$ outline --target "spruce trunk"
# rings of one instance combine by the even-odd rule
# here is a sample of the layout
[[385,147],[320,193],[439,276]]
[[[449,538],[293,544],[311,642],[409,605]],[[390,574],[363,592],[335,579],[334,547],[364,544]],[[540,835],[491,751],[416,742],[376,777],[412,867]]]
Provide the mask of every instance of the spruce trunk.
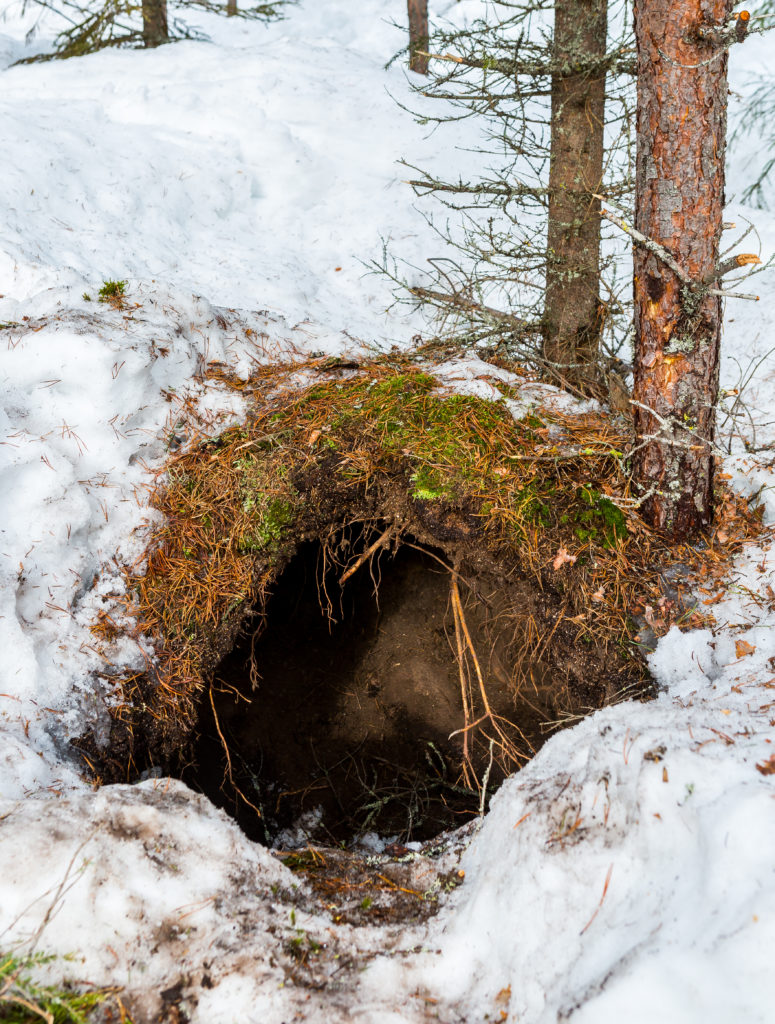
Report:
[[143,40],[145,48],[152,48],[168,41],[167,0],[142,0],[143,34]]
[[602,322],[599,294],[601,221],[599,200],[592,195],[601,191],[604,154],[605,71],[585,70],[574,72],[573,67],[604,58],[606,51],[607,21],[607,0],[558,0],[555,9],[553,62],[563,69],[553,75],[551,86],[551,136],[548,211],[546,290],[543,324],[545,358],[556,365],[555,372],[573,384],[593,380]]
[[636,229],[668,251],[691,282],[682,281],[660,257],[639,244],[634,253],[634,287],[636,340],[634,398],[636,445],[632,470],[646,500],[643,511],[648,521],[678,541],[711,523],[713,504],[715,405],[717,397],[721,320],[721,297],[707,293],[714,282],[722,224],[727,95],[727,51],[720,46],[700,40],[698,32],[727,21],[730,0],[635,0],[635,20],[638,60],[636,209]]
[[408,0],[409,33],[410,41],[410,70],[420,74],[427,75],[428,71],[428,57],[424,55],[428,51],[429,33],[428,13],[427,0]]

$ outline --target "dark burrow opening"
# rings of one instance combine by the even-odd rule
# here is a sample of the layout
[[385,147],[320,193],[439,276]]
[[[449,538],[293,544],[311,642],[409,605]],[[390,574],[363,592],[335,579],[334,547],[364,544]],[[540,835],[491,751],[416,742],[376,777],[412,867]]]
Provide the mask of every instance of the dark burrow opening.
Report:
[[[481,811],[505,777],[531,758],[565,710],[570,689],[554,665],[526,664],[525,628],[513,611],[519,605],[528,622],[547,598],[526,582],[486,573],[473,577],[453,571],[442,550],[422,546],[406,536],[362,559],[380,529],[341,532],[327,543],[303,542],[276,582],[264,611],[215,670],[211,689],[201,702],[193,760],[184,773],[184,779],[230,813],[253,840],[292,848],[311,840],[328,844],[346,842],[365,833],[423,841],[462,824]],[[567,637],[561,661],[579,679],[587,667],[574,653]],[[600,705],[600,693],[576,693],[581,702]],[[552,637],[561,644],[562,627]]]

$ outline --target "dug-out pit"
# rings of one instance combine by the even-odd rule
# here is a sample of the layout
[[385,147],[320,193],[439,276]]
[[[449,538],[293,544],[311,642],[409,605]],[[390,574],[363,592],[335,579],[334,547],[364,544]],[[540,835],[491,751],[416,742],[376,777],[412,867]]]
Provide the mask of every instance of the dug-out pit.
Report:
[[552,637],[566,668],[561,672],[549,661],[529,663],[542,638],[526,644],[525,620],[516,623],[510,611],[515,601],[538,615],[542,597],[533,590],[528,601],[524,584],[485,574],[474,577],[452,569],[441,550],[422,546],[406,535],[365,557],[375,533],[339,534],[334,543],[303,542],[278,579],[262,616],[217,667],[208,697],[201,701],[194,762],[185,773],[186,780],[232,814],[249,836],[262,842],[295,845],[307,838],[338,843],[365,832],[421,841],[461,824],[479,812],[503,778],[530,758],[563,712],[604,702],[604,687],[573,687],[573,678],[589,678],[582,659],[559,622]]

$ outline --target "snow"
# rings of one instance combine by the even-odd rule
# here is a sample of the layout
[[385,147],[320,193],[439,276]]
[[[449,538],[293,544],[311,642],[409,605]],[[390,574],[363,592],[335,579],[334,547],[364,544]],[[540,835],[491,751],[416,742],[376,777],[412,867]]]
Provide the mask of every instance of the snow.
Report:
[[[608,707],[552,738],[527,767],[502,787],[485,819],[450,848],[434,870],[464,870],[465,880],[424,925],[335,925],[294,875],[200,796],[168,778],[92,790],[70,753],[68,739],[85,728],[107,729],[105,663],[140,665],[145,654],[130,637],[104,647],[89,629],[99,613],[120,616],[121,563],[142,557],[147,490],[168,451],[179,445],[192,402],[213,429],[241,414],[239,402],[201,383],[201,366],[213,358],[242,369],[293,351],[335,353],[366,345],[406,344],[425,327],[420,317],[390,312],[390,287],[363,266],[380,255],[382,237],[418,267],[441,245],[412,206],[398,157],[423,166],[465,165],[465,131],[428,135],[395,104],[410,99],[401,65],[384,66],[403,41],[403,0],[303,0],[286,21],[269,27],[200,18],[213,40],[15,68],[29,23],[11,6],[0,24],[2,163],[0,198],[0,323],[0,429],[0,926],[3,947],[23,941],[76,959],[56,962],[55,975],[124,986],[137,1021],[157,1019],[163,994],[178,985],[184,1011],[195,1022],[491,1020],[609,1022],[771,1020],[775,983],[770,963],[775,937],[775,777],[756,770],[771,758],[775,700],[775,563],[767,537],[741,552],[714,612],[717,627],[663,636],[649,660],[661,693],[655,701]],[[728,302],[721,383],[731,390],[753,369],[742,414],[725,427],[730,450],[723,467],[737,490],[764,502],[766,522],[775,524],[773,325],[771,272],[744,286],[762,295],[761,303]],[[493,398],[504,372],[470,358],[438,367],[447,386]],[[766,71],[771,42],[761,36],[732,54],[733,87],[757,66]],[[316,985],[304,985],[287,948],[300,935],[320,943]],[[775,250],[775,218],[731,203],[729,221],[755,220],[765,253]],[[95,301],[105,279],[128,280],[126,309]],[[437,0],[433,10],[462,22],[479,4]],[[730,156],[730,181],[744,181],[749,149]],[[551,391],[534,387],[512,405],[517,416]],[[380,837],[368,838],[375,856],[386,856]]]
[[[222,45],[184,42],[152,52],[102,52],[88,59],[88,76],[79,60],[6,71],[0,109],[1,143],[9,163],[0,204],[3,244],[1,271],[7,292],[24,299],[60,282],[91,292],[104,278],[161,279],[166,286],[197,290],[219,305],[278,310],[291,319],[313,318],[372,341],[391,292],[382,280],[366,274],[365,261],[381,257],[381,238],[395,240],[404,256],[421,264],[427,255],[417,239],[423,225],[414,212],[397,158],[403,152],[420,162],[432,161],[437,146],[409,117],[397,116],[395,100],[411,102],[401,69],[387,75],[381,67],[404,43],[403,33],[387,24],[380,4],[364,4],[355,16],[346,0],[307,4],[288,21],[271,27],[212,19],[208,27],[223,39]],[[45,242],[29,224],[46,218]]]
[[[435,984],[476,1012],[510,982],[509,1011],[517,1019],[613,1020],[627,1006],[629,1020],[646,1021],[658,1016],[689,1021],[768,1018],[772,983],[766,952],[773,933],[772,867],[767,852],[773,839],[772,786],[753,769],[753,762],[768,753],[763,734],[769,728],[744,701],[730,701],[727,686],[721,704],[696,698],[683,709],[672,695],[635,710],[626,705],[604,711],[551,741],[534,764],[500,792],[483,827],[462,862],[466,872],[465,900],[446,928],[443,959],[432,974]],[[455,960],[478,955],[466,976],[455,970]],[[732,759],[715,729],[729,735],[738,755]],[[557,836],[580,817],[582,823],[565,841]],[[644,758],[648,752],[663,752],[660,763]],[[487,936],[472,951],[470,935]]]

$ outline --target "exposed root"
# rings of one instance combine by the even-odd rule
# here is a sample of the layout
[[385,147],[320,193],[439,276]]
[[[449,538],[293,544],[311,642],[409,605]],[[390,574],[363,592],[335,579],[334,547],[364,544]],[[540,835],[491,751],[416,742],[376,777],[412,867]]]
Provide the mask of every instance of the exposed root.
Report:
[[355,561],[339,579],[339,584],[341,588],[357,571],[361,566],[373,556],[378,549],[387,547],[391,540],[399,534],[398,529],[395,524],[391,524]]
[[260,820],[264,816],[258,807],[245,797],[241,790],[235,783],[232,768],[232,761],[229,746],[222,732],[213,695],[213,688],[211,683],[208,693],[215,726],[223,749],[226,761],[226,769],[224,775],[224,782],[228,779],[231,787],[238,797],[252,809]]
[[[491,737],[486,737],[499,745],[507,770],[514,770],[519,764],[529,760],[534,751],[518,725],[494,713],[491,707],[480,665],[470,633],[460,598],[457,575],[454,571],[451,575],[451,590],[452,606],[455,619],[456,636],[458,640],[458,656],[462,659],[461,652],[460,635],[462,631],[472,661],[485,714],[477,722],[488,720],[498,738],[493,741]],[[502,725],[509,726],[517,731],[530,750],[529,755],[519,750],[509,738]],[[471,705],[471,686],[469,680],[465,689],[464,706],[467,724],[465,738],[468,734],[468,709]]]

